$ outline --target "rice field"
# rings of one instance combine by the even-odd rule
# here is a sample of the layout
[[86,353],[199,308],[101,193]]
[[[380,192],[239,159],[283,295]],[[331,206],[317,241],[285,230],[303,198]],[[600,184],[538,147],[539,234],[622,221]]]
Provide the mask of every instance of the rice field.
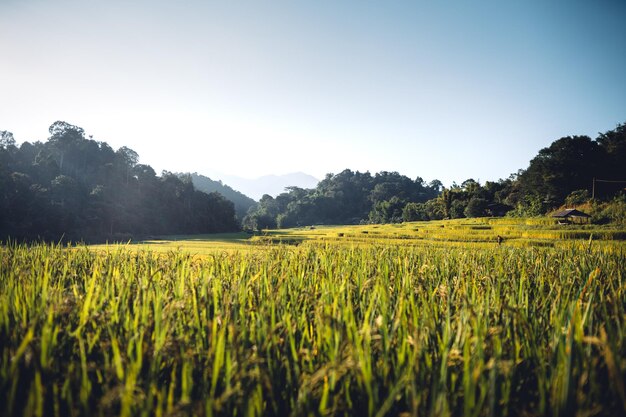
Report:
[[19,245],[10,243],[0,248],[0,411],[6,416],[178,416],[195,415],[282,416],[295,415],[415,416],[424,415],[449,416],[609,416],[626,415],[626,249],[622,230],[582,226],[564,229],[539,221],[484,220],[305,228],[250,234],[164,238],[144,242],[99,246]]

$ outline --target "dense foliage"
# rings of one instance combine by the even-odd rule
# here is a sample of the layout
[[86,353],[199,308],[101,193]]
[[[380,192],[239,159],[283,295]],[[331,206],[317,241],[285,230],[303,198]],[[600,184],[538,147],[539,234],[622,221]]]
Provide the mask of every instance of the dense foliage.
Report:
[[290,186],[286,191],[275,198],[264,194],[257,207],[251,210],[244,220],[244,227],[257,228],[290,227],[309,224],[356,224],[367,218],[374,222],[400,221],[402,217],[402,208],[409,202],[425,202],[436,197],[441,190],[441,183],[435,180],[428,184],[420,178],[413,180],[396,172],[382,172],[375,174],[356,172],[347,169],[338,174],[329,174],[313,189],[304,189]]
[[[533,216],[540,215],[563,205],[573,206],[585,203],[592,195],[597,201],[610,200],[626,187],[626,124],[620,124],[615,129],[599,135],[594,141],[587,136],[570,136],[561,138],[553,142],[550,146],[540,150],[537,156],[530,161],[529,166],[506,179],[495,182],[488,181],[482,185],[471,179],[464,182],[459,186],[454,184],[439,197],[440,214],[445,218],[476,217],[503,214],[510,211],[512,215],[525,216]],[[416,220],[440,218],[430,212],[425,207],[413,208],[411,213],[407,213],[408,217]],[[594,178],[600,180],[596,183],[594,188]]]
[[91,240],[127,238],[131,236],[170,233],[204,233],[236,230],[238,226],[235,219],[233,204],[217,193],[206,194],[195,189],[189,177],[182,178],[165,171],[159,178],[150,166],[138,163],[138,154],[125,146],[115,151],[106,143],[85,138],[83,129],[64,122],[55,122],[49,128],[50,136],[46,142],[24,143],[17,147],[11,134],[5,131],[0,134],[0,240],[9,237],[16,239],[80,239]]
[[[620,221],[624,198],[618,195],[626,184],[626,123],[593,139],[586,136],[572,136],[558,139],[531,160],[528,168],[499,181],[488,181],[482,184],[472,179],[444,188],[438,179],[427,183],[421,178],[411,179],[396,172],[363,173],[346,170],[337,174],[329,174],[312,189],[288,187],[285,192],[275,197],[264,195],[258,204],[229,187],[199,175],[175,175],[166,171],[159,177],[149,165],[138,164],[138,155],[126,146],[114,151],[105,143],[85,138],[83,129],[58,121],[50,127],[50,137],[47,142],[24,143],[17,148],[10,132],[0,131],[0,238],[86,239],[123,238],[150,234],[223,232],[238,229],[231,202],[246,229],[282,228],[306,225],[376,223],[508,215],[536,217],[560,206],[588,204],[593,193],[593,209],[600,221]],[[617,195],[617,200],[608,207],[597,205]],[[213,191],[207,195],[197,190]]]
[[625,252],[616,245],[569,244],[558,248],[514,248],[493,243],[489,248],[392,245],[265,247],[249,252],[219,252],[202,258],[174,250],[162,254],[124,249],[103,252],[47,246],[0,246],[0,401],[5,415],[45,416],[118,415],[244,415],[248,416],[329,415],[382,416],[391,415],[485,416],[489,415],[614,416],[626,414],[626,335]]
[[[519,216],[538,216],[565,204],[569,206],[586,203],[594,193],[595,202],[610,199],[626,187],[626,124],[620,124],[615,129],[599,135],[596,140],[583,136],[570,136],[559,139],[540,151],[527,168],[507,178],[481,184],[473,179],[444,188],[437,179],[427,184],[419,177],[414,181],[395,172],[382,172],[374,175],[346,170],[336,175],[330,174],[314,189],[291,188],[275,198],[266,195],[244,220],[244,226],[253,229],[284,227],[311,224],[330,224],[379,223],[472,217],[512,215]],[[616,207],[621,204],[619,195]]]

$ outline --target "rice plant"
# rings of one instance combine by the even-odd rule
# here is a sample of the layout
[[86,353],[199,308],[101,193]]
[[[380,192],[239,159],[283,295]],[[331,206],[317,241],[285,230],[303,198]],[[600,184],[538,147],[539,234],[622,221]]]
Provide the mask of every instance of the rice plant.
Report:
[[247,250],[217,250],[199,255],[181,250],[158,251],[127,247],[69,248],[45,244],[29,246],[10,244],[0,248],[0,402],[3,415],[47,416],[302,415],[436,415],[440,416],[537,415],[626,415],[626,253],[620,245],[597,245],[585,240],[549,247],[465,243],[460,246],[398,244],[398,239],[343,243],[350,235],[363,237],[352,229],[330,241],[314,240],[302,245],[253,245]]

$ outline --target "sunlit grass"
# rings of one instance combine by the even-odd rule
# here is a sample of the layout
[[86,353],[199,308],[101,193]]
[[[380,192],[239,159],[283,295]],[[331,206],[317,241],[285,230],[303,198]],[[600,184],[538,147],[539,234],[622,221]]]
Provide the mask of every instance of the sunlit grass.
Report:
[[[243,232],[211,235],[177,236],[163,236],[158,239],[127,243],[121,245],[133,248],[149,249],[160,252],[176,251],[180,250],[197,254],[208,254],[221,251],[233,252],[255,250],[277,244],[295,245],[321,243],[329,243],[352,246],[360,246],[372,244],[397,244],[417,246],[438,246],[461,247],[471,243],[475,247],[488,248],[497,243],[497,236],[503,237],[503,246],[532,247],[544,247],[563,246],[575,241],[593,241],[597,245],[623,245],[626,240],[626,229],[609,226],[585,225],[560,226],[551,218],[518,219],[514,218],[482,218],[380,225],[334,226],[319,225],[279,230],[267,230],[253,234]],[[118,245],[95,245],[91,248],[110,250]]]
[[[265,232],[257,235],[179,236],[141,243],[68,248],[51,245],[9,245],[0,248],[0,399],[4,415],[250,415],[623,415],[626,411],[626,280],[626,248],[621,241],[602,238],[598,231],[619,232],[611,229],[593,229],[594,236],[556,238],[550,225],[467,220],[463,221],[334,227],[324,226]],[[495,238],[498,234],[506,239],[499,246]]]

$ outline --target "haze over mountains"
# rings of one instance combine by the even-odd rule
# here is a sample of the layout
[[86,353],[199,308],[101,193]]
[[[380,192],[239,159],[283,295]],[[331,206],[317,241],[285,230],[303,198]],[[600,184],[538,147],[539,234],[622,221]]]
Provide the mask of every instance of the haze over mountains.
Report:
[[274,197],[285,191],[286,187],[294,186],[307,189],[315,188],[319,180],[312,176],[302,172],[298,172],[279,175],[266,175],[253,179],[230,175],[214,171],[208,171],[201,173],[214,181],[220,181],[235,190],[257,201],[265,194],[270,195]]

